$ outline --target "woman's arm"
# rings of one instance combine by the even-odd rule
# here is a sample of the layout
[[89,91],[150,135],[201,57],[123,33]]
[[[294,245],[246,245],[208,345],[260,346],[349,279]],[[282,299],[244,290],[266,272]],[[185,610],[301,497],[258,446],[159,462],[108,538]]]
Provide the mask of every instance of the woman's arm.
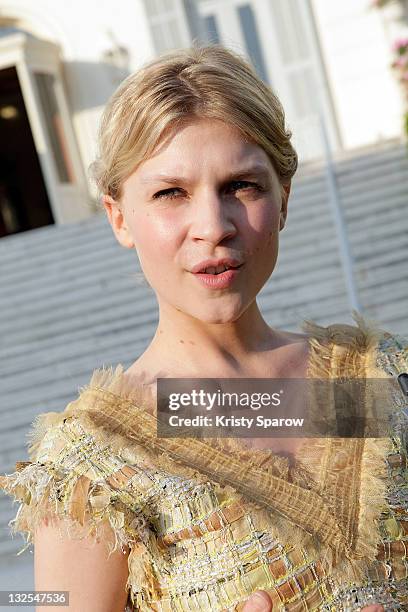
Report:
[[[107,522],[102,526],[101,537],[97,540],[90,537],[79,540],[61,536],[58,526],[62,520],[55,518],[48,520],[35,530],[34,552],[35,590],[40,591],[55,591],[64,590],[69,592],[69,606],[63,609],[72,612],[106,612],[124,612],[127,599],[126,584],[128,576],[128,558],[130,550],[125,554],[119,550],[114,551],[108,559],[107,541],[114,541],[113,531]],[[49,612],[53,610],[61,612],[61,606],[48,606],[36,606],[36,612]]]

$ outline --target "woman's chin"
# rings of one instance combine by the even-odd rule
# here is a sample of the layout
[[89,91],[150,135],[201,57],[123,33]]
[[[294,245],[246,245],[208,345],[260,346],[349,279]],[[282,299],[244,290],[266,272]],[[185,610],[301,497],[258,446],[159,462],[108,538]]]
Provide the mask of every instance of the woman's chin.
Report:
[[175,310],[187,316],[205,323],[212,324],[222,324],[231,323],[239,319],[248,307],[252,300],[244,300],[240,294],[231,294],[217,297],[213,296],[212,299],[193,299],[189,299],[183,300],[179,295],[177,302],[172,305]]

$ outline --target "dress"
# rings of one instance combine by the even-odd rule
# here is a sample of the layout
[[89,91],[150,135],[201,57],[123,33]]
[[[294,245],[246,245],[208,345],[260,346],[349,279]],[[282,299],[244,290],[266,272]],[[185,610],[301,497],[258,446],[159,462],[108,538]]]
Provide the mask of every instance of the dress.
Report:
[[[89,534],[97,536],[103,520],[108,519],[115,533],[115,543],[109,550],[130,547],[126,611],[240,611],[250,594],[260,588],[269,592],[275,610],[353,611],[371,603],[381,603],[386,610],[408,610],[408,473],[407,468],[408,406],[402,391],[395,395],[395,409],[384,437],[313,439],[301,451],[293,468],[286,459],[268,450],[244,450],[237,440],[157,439],[156,432],[157,419],[148,410],[143,388],[130,388],[121,364],[95,370],[89,383],[63,411],[39,414],[30,433],[29,461],[18,462],[14,473],[0,477],[0,487],[21,503],[16,516],[9,524],[13,532],[25,532],[27,543],[18,555],[32,543],[35,524],[51,511],[66,518],[70,536],[77,539]],[[379,329],[353,310],[356,325],[334,324],[324,327],[306,320],[301,327],[310,334],[309,376],[332,378],[343,375],[390,378],[408,370],[408,340]]]

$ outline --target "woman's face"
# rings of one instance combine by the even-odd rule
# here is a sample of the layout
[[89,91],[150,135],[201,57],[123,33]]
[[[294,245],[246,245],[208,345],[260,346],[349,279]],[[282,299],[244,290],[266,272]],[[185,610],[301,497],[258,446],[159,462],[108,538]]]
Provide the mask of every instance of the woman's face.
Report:
[[[224,323],[236,320],[251,304],[274,270],[278,254],[279,232],[285,223],[290,184],[282,200],[278,178],[268,157],[262,148],[246,140],[234,127],[218,120],[203,119],[192,122],[175,133],[156,154],[142,163],[124,183],[120,207],[109,204],[109,198],[104,198],[105,207],[117,238],[123,246],[136,249],[144,275],[156,293],[161,309],[175,309],[207,323]],[[209,287],[191,270],[206,259],[220,259],[231,256],[242,265],[228,286],[221,288]]]

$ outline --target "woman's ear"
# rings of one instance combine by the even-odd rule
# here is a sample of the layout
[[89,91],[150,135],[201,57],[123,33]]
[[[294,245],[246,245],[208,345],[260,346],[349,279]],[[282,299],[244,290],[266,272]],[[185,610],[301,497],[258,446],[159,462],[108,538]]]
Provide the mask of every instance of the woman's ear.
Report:
[[289,197],[291,188],[291,180],[289,183],[281,185],[281,204],[280,219],[280,223],[279,230],[283,229],[285,225],[287,216],[288,202]]
[[121,204],[108,195],[102,195],[102,202],[109,220],[110,224],[118,242],[125,248],[134,248],[134,241],[128,228],[123,212]]

